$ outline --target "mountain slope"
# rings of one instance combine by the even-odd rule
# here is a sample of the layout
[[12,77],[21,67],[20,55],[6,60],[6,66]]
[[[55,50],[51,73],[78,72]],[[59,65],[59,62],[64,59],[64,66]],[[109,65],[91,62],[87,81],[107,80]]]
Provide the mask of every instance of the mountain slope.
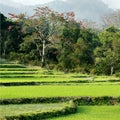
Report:
[[50,3],[46,4],[46,6],[48,6],[53,9],[60,12],[70,11],[74,11],[75,15],[76,15],[76,19],[80,20],[82,19],[86,19],[98,22],[100,22],[102,16],[103,16],[113,11],[112,9],[108,8],[109,7],[100,0],[78,0],[74,1],[72,0],[68,0],[65,2],[58,0],[56,0]]
[[2,4],[0,1],[0,11],[7,16],[9,12],[12,13],[18,14],[22,12],[29,14],[27,15],[32,15],[33,13],[33,9],[38,6],[47,6],[56,11],[61,12],[74,11],[75,15],[76,15],[76,19],[79,20],[87,19],[91,21],[94,21],[100,23],[101,19],[101,17],[113,11],[112,9],[108,8],[109,7],[100,0],[74,0],[76,1],[70,0],[63,1],[59,0],[55,0],[55,1],[45,4],[41,5],[31,6],[26,6],[19,4],[16,3],[12,3],[9,5],[2,2]]

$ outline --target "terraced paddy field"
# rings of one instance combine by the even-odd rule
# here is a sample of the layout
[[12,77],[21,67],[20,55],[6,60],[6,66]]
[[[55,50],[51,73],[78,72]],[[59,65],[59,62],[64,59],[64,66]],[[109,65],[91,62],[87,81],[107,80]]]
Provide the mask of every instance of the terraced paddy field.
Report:
[[22,114],[34,113],[39,112],[43,112],[55,110],[59,110],[64,108],[65,104],[66,103],[63,103],[59,104],[61,103],[58,103],[54,104],[28,104],[14,105],[0,105],[0,119],[4,118],[6,116],[16,116]]
[[118,85],[105,85],[101,86],[97,85],[83,85],[77,86],[79,85],[72,86],[54,85],[55,86],[49,85],[44,85],[40,86],[22,86],[12,87],[14,86],[8,87],[1,87],[0,89],[1,95],[1,99],[16,98],[24,98],[41,97],[49,97],[62,96],[60,97],[65,96],[119,96],[120,94],[120,86]]
[[[41,111],[47,111],[44,116],[50,117],[51,113],[53,116],[59,116],[59,118],[54,118],[52,119],[71,120],[81,120],[79,119],[86,120],[119,120],[116,118],[120,118],[120,78],[113,76],[100,76],[90,75],[78,73],[66,73],[58,71],[49,70],[38,67],[25,66],[20,64],[7,63],[5,64],[0,64],[0,111],[1,119],[5,119],[5,116],[18,116],[17,120],[18,119],[24,119],[21,117],[27,117],[30,119],[38,119],[34,116],[41,116]],[[62,108],[66,103],[60,103],[61,101],[64,102],[71,100],[73,100],[74,104],[79,105],[80,106],[73,108],[75,109]],[[49,110],[58,111],[56,112],[50,113]],[[65,115],[64,117],[60,117],[60,115]],[[100,106],[94,106],[98,104]],[[76,109],[78,109],[76,113],[75,112]],[[75,114],[67,115],[71,113]],[[44,119],[43,117],[39,119]]]
[[61,117],[50,119],[51,120],[119,120],[120,116],[120,106],[80,106],[79,105],[78,110],[76,114],[73,114]]

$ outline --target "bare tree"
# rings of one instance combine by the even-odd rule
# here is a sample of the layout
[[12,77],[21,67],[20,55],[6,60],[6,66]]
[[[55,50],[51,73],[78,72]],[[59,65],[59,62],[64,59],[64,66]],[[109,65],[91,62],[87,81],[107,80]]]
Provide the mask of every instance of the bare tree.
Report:
[[120,10],[118,10],[114,11],[114,12],[103,17],[102,18],[104,26],[102,27],[108,27],[113,26],[117,28],[120,28]]

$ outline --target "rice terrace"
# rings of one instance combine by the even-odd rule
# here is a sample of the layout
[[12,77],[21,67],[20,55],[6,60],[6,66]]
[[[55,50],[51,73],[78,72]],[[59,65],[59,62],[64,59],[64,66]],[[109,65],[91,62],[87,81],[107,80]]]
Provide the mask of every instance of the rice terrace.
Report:
[[[109,6],[109,0],[91,0],[42,0],[0,0],[0,120],[120,120],[120,9],[116,9],[120,7],[120,0],[117,1],[117,8],[113,8]],[[110,0],[112,4],[117,0]]]
[[25,66],[20,64],[8,63],[0,64],[0,72],[1,76],[0,81],[0,119],[6,119],[10,120],[15,119],[42,119],[69,120],[89,119],[90,120],[118,120],[120,117],[120,106],[119,108],[120,102],[120,78],[115,77],[103,76],[94,76],[94,80],[91,82],[91,75],[75,73],[67,73],[51,70],[47,70],[39,67],[35,67]]

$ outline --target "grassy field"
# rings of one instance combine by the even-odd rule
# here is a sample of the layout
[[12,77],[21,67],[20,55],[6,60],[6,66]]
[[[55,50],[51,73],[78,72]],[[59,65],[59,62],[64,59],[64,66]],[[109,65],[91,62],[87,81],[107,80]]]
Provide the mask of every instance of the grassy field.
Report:
[[78,110],[76,114],[73,114],[57,118],[49,119],[52,120],[119,120],[120,116],[120,106],[80,106],[79,105]]
[[[43,75],[28,77],[32,75],[28,75],[26,72],[26,75],[24,74],[19,76],[19,75],[15,74],[17,75],[13,76],[12,75],[7,77],[7,76],[2,78],[1,76],[0,81],[1,82],[32,82],[30,81],[39,82],[37,81],[41,82],[43,81],[48,82],[52,82],[67,81],[65,82],[72,81],[87,81],[89,82],[90,77],[85,77],[87,78],[83,77],[84,78],[80,77],[82,78],[77,77],[79,78],[72,77],[69,75],[63,75],[65,74],[59,75]],[[99,77],[95,78],[93,82],[100,82],[98,83],[103,82],[101,83],[106,82],[120,82],[120,78],[114,78],[116,77],[108,78],[104,78],[100,77],[98,78]],[[21,76],[23,77],[21,78],[20,76]],[[25,75],[26,77],[24,77]]]
[[28,104],[14,105],[0,105],[0,119],[4,118],[6,116],[15,116],[21,114],[30,113],[43,112],[47,111],[56,110],[62,109],[65,105],[65,103],[58,103],[54,104]]
[[[80,97],[87,96],[95,97],[104,96],[112,96],[119,97],[120,95],[120,78],[119,78],[112,76],[100,76],[90,75],[78,73],[65,73],[63,72],[50,70],[42,69],[39,67],[24,66],[24,65],[9,63],[6,62],[6,64],[2,63],[1,65],[0,63],[0,99],[24,98],[28,98],[47,97],[62,97],[77,96],[75,97],[82,96]],[[79,106],[76,114],[74,114],[58,118],[53,118],[53,120],[106,120],[118,120],[119,117],[120,119],[120,106]],[[55,103],[57,104],[24,104],[16,105],[18,104],[12,105],[0,105],[0,118],[4,118],[5,114],[6,115],[8,116],[17,114],[16,115],[28,112],[33,112],[45,110],[49,111],[51,109],[57,109],[63,106],[63,104]],[[29,82],[38,83],[36,84],[27,84],[26,86],[26,83],[31,83]],[[18,83],[16,86],[11,83]],[[26,82],[25,84],[20,84],[19,86],[19,83],[23,83]],[[8,84],[7,86],[4,84]]]
[[94,82],[100,82],[98,83],[103,82],[101,83],[106,82],[120,82],[120,78],[113,77],[109,76],[96,76],[84,74],[76,73],[67,73],[67,74],[63,72],[55,71],[50,70],[42,69],[39,67],[26,67],[25,69],[25,66],[20,66],[20,64],[16,65],[18,64],[1,64],[0,71],[0,82],[32,82],[30,81],[35,82],[39,82],[37,81],[42,82],[60,82],[62,81],[67,82],[71,81],[75,82],[73,81],[79,81],[77,82],[82,81],[91,82],[91,79],[94,79]]
[[21,86],[17,87],[19,86],[13,87],[15,86],[9,87],[0,87],[1,99],[10,98],[24,98],[28,97],[26,98],[33,97],[45,97],[62,96],[119,96],[120,94],[120,86],[118,85],[101,85],[103,86],[97,85],[89,85],[73,86],[67,86],[57,85],[59,86],[53,85],[55,86],[49,85],[43,85],[41,86]]

